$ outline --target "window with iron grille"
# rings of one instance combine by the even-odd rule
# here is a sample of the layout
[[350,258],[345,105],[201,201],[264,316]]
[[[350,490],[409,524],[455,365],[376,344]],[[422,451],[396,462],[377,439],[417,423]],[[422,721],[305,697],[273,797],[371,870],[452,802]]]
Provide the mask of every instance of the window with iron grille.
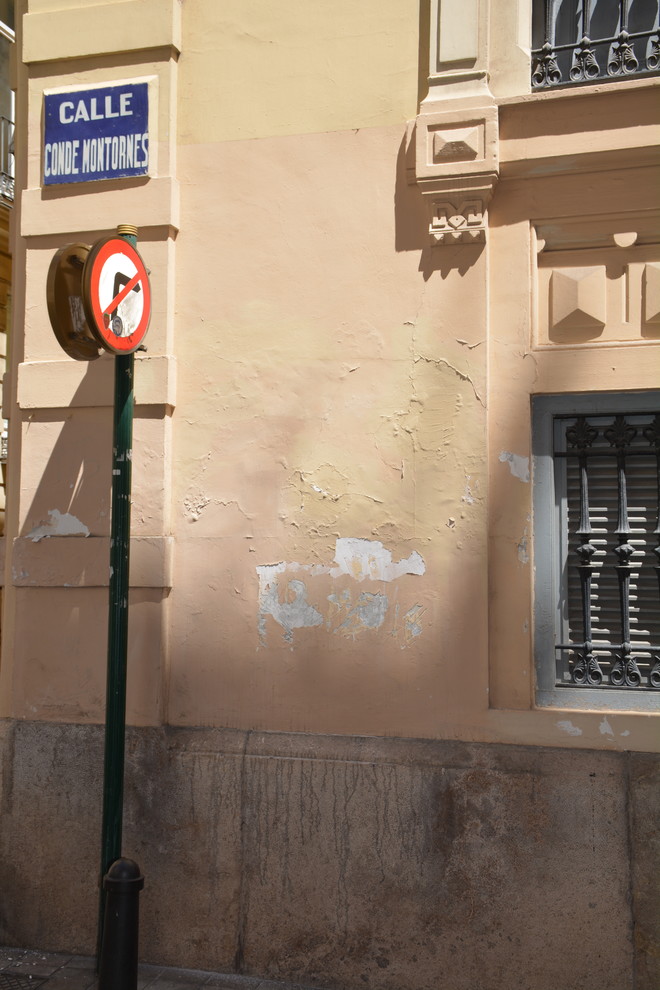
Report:
[[539,703],[621,708],[654,707],[660,705],[660,392],[648,393],[534,397],[534,499],[537,684]]
[[624,79],[632,76],[653,74],[660,71],[660,37],[658,19],[659,0],[534,0],[532,32],[532,89],[589,83],[593,81]]

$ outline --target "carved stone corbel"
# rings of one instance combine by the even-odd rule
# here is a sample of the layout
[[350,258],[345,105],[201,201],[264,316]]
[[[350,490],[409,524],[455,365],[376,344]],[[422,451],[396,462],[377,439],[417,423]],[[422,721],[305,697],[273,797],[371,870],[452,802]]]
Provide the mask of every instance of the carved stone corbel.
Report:
[[410,177],[419,187],[429,206],[429,234],[432,245],[449,245],[485,242],[488,205],[498,178],[498,118],[496,105],[476,105],[472,100],[450,111],[439,111],[428,108],[417,117],[415,131],[415,168]]

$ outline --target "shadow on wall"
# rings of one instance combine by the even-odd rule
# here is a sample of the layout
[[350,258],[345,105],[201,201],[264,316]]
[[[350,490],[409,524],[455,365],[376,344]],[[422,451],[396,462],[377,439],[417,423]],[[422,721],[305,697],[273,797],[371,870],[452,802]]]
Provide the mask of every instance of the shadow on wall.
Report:
[[[29,463],[43,466],[20,531],[21,536],[73,535],[109,536],[110,527],[110,508],[114,358],[102,356],[98,361],[87,363],[84,376],[66,408],[35,409],[24,416],[24,444],[30,452]],[[69,523],[77,533],[63,527],[57,533],[57,521],[65,516],[73,517]],[[156,413],[149,407],[136,414],[143,418],[152,418]],[[61,424],[55,443],[51,441],[57,424]],[[45,463],[41,456],[42,452],[47,452]]]
[[[13,547],[13,580],[17,593],[17,626],[21,631],[18,677],[23,679],[24,702],[41,715],[57,709],[60,718],[73,720],[102,719],[107,639],[107,614],[112,452],[112,418],[114,358],[105,356],[87,365],[68,407],[23,411],[23,450],[27,476],[23,483],[32,497]],[[132,694],[141,716],[145,697],[154,698],[160,691],[158,664],[149,665],[149,658],[159,650],[160,628],[157,609],[168,594],[168,589],[138,585],[131,586],[130,603],[135,607],[130,640]],[[136,421],[163,417],[164,406],[147,406],[136,409]],[[63,649],[51,650],[51,636],[64,643]],[[138,504],[133,509],[141,514],[143,507]]]
[[414,131],[412,127],[402,138],[396,162],[394,205],[395,221],[395,248],[396,252],[421,251],[419,270],[427,282],[436,271],[440,273],[441,278],[446,279],[452,271],[457,271],[462,277],[476,263],[485,248],[484,244],[461,244],[454,246],[435,246],[430,242],[429,227],[432,198],[424,196],[415,182],[410,182],[410,177],[414,172]]

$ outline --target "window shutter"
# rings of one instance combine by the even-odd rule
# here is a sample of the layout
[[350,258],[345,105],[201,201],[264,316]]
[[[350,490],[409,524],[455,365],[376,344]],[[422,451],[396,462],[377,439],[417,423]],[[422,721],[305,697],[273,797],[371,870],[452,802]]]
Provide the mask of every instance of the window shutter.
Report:
[[[589,525],[592,532],[580,535],[581,515],[580,461],[578,449],[572,447],[567,432],[578,423],[578,417],[555,417],[556,490],[561,533],[557,642],[557,686],[574,685],[580,656],[585,654],[583,590],[578,566],[587,559],[593,570],[588,604],[591,623],[591,651],[602,674],[601,687],[637,687],[644,689],[660,687],[660,594],[658,577],[660,561],[654,550],[660,542],[658,527],[658,451],[652,440],[660,418],[653,415],[627,415],[621,419],[630,439],[625,443],[623,460],[627,501],[628,534],[617,533],[619,522],[619,477],[617,451],[605,434],[615,423],[616,416],[592,416],[579,418],[591,429],[591,441],[585,449]],[[625,655],[619,560],[616,550],[623,542],[631,545],[629,580],[622,584],[629,611],[631,656],[639,672],[639,686],[634,678],[629,684],[621,683],[621,664],[617,667],[617,659]],[[595,551],[580,555],[578,549],[586,540]]]

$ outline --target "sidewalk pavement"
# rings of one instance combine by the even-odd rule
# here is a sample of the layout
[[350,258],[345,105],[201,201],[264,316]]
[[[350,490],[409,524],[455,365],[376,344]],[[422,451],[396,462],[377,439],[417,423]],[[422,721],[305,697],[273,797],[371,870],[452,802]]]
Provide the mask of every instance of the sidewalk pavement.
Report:
[[[48,952],[0,947],[0,990],[27,990],[40,987],[44,990],[96,990],[95,958]],[[137,990],[197,990],[201,988],[208,990],[314,990],[302,985],[229,974],[225,975],[206,971],[169,968],[149,965],[139,965]]]

